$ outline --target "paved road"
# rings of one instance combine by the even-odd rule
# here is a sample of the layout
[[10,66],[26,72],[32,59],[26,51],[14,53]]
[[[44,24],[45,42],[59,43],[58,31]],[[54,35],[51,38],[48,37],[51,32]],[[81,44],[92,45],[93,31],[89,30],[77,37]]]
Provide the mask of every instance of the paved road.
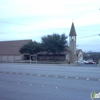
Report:
[[100,68],[96,66],[91,65],[87,66],[84,65],[80,66],[71,66],[59,64],[36,64],[0,64],[0,100],[91,100],[90,95],[92,91],[99,92],[100,92]]

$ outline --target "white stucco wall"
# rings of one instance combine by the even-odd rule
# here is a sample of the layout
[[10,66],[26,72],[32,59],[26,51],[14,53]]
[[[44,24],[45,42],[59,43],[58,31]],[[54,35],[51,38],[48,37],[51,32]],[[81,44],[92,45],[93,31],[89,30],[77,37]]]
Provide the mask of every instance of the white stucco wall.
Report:
[[81,52],[79,52],[78,57],[78,61],[81,60],[83,60],[83,53]]

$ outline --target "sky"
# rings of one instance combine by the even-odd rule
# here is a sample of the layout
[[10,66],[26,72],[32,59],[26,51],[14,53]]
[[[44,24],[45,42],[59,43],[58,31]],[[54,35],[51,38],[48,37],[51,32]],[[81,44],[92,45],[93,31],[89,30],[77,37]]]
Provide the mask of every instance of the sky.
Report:
[[75,27],[77,35],[77,49],[82,49],[82,50],[87,52],[89,51],[93,51],[100,52],[100,35],[99,37],[100,31],[100,0],[0,0],[0,41],[18,40],[31,39],[34,41],[41,42],[41,37],[46,36],[46,35],[56,33],[61,34],[65,33],[69,38],[69,34],[72,22],[74,22]]

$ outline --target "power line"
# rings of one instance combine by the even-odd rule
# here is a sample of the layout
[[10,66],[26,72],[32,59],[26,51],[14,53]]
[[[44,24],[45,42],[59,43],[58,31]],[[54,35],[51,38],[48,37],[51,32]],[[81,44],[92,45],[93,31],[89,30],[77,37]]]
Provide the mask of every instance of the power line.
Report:
[[94,35],[86,36],[77,38],[77,39],[86,38],[96,36],[100,36],[100,34],[96,34]]
[[34,26],[34,25],[22,24],[10,22],[5,21],[7,22],[3,21],[0,21],[0,23],[5,23],[10,24],[19,25],[30,26]]
[[[22,24],[13,22],[5,21],[0,21],[0,23],[5,23],[10,24],[17,25],[30,26],[34,26],[36,25],[26,24]],[[85,31],[89,31],[91,30],[84,29],[86,30],[82,29],[77,29],[77,31],[83,31],[81,32]],[[91,31],[93,32],[100,32],[96,30],[93,30],[95,31]],[[66,30],[71,30],[69,28]],[[42,25],[41,26],[42,28]],[[37,25],[37,27],[38,27],[38,26]]]

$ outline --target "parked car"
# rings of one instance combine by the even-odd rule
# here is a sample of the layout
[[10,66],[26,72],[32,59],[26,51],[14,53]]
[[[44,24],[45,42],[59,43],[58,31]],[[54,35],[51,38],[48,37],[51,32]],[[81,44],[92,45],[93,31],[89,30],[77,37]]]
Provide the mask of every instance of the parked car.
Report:
[[83,64],[87,61],[83,60],[79,60],[79,61],[74,62],[77,63]]
[[88,60],[84,63],[87,64],[94,64],[96,63],[91,60]]

